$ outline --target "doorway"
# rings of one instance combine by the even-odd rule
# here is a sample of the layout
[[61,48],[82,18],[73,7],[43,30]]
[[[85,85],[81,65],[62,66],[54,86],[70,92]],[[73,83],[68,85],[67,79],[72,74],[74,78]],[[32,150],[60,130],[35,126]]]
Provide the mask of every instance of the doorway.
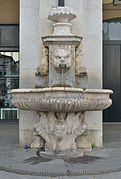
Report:
[[104,122],[121,122],[121,82],[120,84],[121,78],[120,72],[121,54],[121,41],[104,41],[103,50],[103,88],[108,89],[112,89],[114,93],[111,96],[111,98],[113,102],[111,107],[104,111]]
[[113,102],[111,107],[104,111],[103,116],[104,122],[121,122],[121,65],[120,67],[121,61],[121,19],[114,19],[104,22],[103,31],[103,73],[103,88],[106,89],[112,89],[114,93],[111,96],[112,102]]

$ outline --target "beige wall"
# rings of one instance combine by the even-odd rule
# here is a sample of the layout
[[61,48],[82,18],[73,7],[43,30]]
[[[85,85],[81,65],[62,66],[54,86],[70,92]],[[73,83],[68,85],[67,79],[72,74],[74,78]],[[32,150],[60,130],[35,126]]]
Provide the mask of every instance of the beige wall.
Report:
[[107,4],[108,3],[112,3],[114,1],[112,0],[103,0],[103,3]]
[[[19,0],[0,0],[0,23],[19,23]],[[113,0],[103,0],[103,4],[105,2],[106,4],[104,5],[103,6],[103,20],[105,20],[115,18],[121,17],[121,6],[115,6],[111,4],[108,4]]]
[[106,20],[116,18],[121,18],[121,6],[116,6],[112,4],[105,4],[107,5],[103,5],[103,20]]
[[0,0],[0,23],[19,23],[19,0]]

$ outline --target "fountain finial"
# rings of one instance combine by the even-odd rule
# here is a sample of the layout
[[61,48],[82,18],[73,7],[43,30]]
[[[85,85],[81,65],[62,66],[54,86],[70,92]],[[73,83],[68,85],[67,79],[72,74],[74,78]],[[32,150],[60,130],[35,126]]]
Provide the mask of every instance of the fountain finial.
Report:
[[67,22],[72,20],[76,18],[76,13],[72,10],[74,9],[69,8],[68,6],[64,6],[64,7],[59,6],[56,8],[52,8],[50,15],[48,17],[49,20],[57,22]]

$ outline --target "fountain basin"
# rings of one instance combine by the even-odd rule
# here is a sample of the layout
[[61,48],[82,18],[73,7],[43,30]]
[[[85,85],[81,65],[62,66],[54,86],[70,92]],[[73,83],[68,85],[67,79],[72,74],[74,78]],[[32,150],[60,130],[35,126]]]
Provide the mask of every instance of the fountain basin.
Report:
[[[42,147],[44,147],[45,151],[39,153],[40,156],[46,158],[50,159],[59,158],[76,158],[84,156],[84,151],[86,150],[91,151],[91,144],[88,140],[84,134],[87,129],[84,119],[85,111],[94,111],[103,110],[107,108],[112,104],[112,100],[108,96],[113,93],[111,90],[88,89],[86,90],[80,88],[52,87],[54,88],[30,89],[15,89],[10,92],[14,95],[12,102],[13,104],[20,109],[25,110],[35,111],[35,121],[37,121],[34,126],[33,130],[35,137],[34,141],[31,145],[32,148],[41,148],[40,143],[41,140],[44,141]],[[77,139],[80,138],[81,143],[81,147],[78,148]]]
[[32,89],[15,89],[10,92],[14,94],[12,101],[12,103],[18,108],[24,110],[29,110],[41,112],[77,112],[92,111],[96,111],[103,110],[109,107],[112,103],[112,101],[109,97],[109,95],[113,93],[112,90],[93,89],[89,89],[85,90],[80,88],[70,88],[58,87],[56,88],[52,88]]

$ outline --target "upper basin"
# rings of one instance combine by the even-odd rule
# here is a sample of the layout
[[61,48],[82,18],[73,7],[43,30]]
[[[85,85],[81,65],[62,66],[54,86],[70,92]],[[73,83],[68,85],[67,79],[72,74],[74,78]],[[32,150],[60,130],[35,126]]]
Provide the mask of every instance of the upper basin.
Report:
[[56,88],[52,88],[32,89],[15,89],[10,92],[13,93],[14,97],[13,96],[12,103],[18,108],[24,110],[29,110],[43,112],[75,112],[92,111],[96,111],[103,110],[107,108],[112,104],[112,100],[108,96],[114,92],[112,90],[92,89],[88,89],[86,90],[78,88],[70,88],[58,87]]

